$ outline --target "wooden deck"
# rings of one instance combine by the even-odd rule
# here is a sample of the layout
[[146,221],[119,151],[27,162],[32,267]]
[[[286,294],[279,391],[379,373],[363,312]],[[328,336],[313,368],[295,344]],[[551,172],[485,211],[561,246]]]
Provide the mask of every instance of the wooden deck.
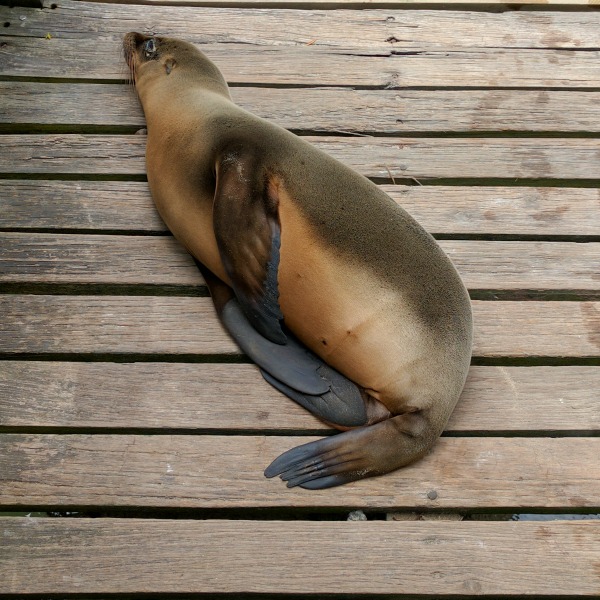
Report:
[[[0,328],[0,598],[289,598],[565,598],[600,597],[600,520],[589,518],[600,511],[600,12],[583,1],[532,7],[480,2],[445,6],[401,0],[362,1],[146,0],[146,5],[44,0],[44,8],[0,7]],[[174,35],[196,42],[221,67],[239,104],[302,135],[377,182],[439,239],[463,276],[472,296],[476,327],[473,364],[462,399],[433,453],[418,463],[390,475],[320,492],[292,489],[262,476],[263,469],[279,452],[332,431],[266,384],[220,327],[197,269],[157,216],[145,182],[143,118],[120,52],[121,36],[130,29]],[[544,521],[506,521],[512,513],[549,514]],[[355,509],[366,513],[367,522],[346,519]]]

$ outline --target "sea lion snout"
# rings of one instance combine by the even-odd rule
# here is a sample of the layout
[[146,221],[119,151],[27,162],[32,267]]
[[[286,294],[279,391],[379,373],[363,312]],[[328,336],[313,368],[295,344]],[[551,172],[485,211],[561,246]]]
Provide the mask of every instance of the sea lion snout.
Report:
[[123,41],[123,50],[124,56],[127,64],[131,69],[133,55],[137,46],[141,40],[141,34],[134,32],[129,32],[124,36]]
[[130,32],[125,35],[123,41],[124,47],[130,47],[134,48],[138,46],[143,41],[151,39],[152,36],[147,36],[138,32]]

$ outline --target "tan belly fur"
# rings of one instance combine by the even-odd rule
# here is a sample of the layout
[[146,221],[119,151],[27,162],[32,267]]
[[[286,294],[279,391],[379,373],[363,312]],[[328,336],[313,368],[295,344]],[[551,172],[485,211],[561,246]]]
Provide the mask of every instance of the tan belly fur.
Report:
[[385,286],[375,275],[366,271],[363,265],[354,264],[345,257],[338,255],[316,238],[303,216],[286,195],[280,196],[281,242],[279,274],[280,305],[287,325],[309,348],[353,381],[371,392],[373,396],[385,402],[385,397],[399,394],[410,396],[407,380],[413,377],[428,356],[430,349],[424,346],[423,326],[419,324],[398,291]]

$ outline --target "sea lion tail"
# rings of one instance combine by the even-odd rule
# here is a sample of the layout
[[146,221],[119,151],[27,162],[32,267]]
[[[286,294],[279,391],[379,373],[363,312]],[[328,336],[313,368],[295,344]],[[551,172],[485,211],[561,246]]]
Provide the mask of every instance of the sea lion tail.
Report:
[[291,487],[299,486],[308,489],[322,489],[336,486],[367,477],[384,474],[413,462],[424,455],[434,443],[438,436],[428,424],[428,420],[422,410],[393,417],[370,426],[362,427],[296,447],[286,452],[273,461],[265,471],[265,476],[269,478],[279,475]]

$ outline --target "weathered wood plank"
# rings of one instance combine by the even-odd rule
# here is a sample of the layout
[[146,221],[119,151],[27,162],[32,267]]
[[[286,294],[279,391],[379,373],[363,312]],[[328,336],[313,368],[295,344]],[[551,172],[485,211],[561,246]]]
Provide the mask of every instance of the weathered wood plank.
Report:
[[[0,326],[0,352],[8,354],[19,353],[138,353],[148,355],[168,353],[177,354],[239,354],[237,346],[227,337],[216,318],[209,298],[168,297],[0,295],[0,314],[4,314]],[[495,302],[473,301],[475,325],[474,355],[481,357],[521,357],[536,356],[559,357],[600,357],[600,302]]]
[[[561,509],[574,506],[596,508],[600,494],[600,438],[506,438],[442,437],[428,456],[414,464],[381,478],[360,481],[344,487],[344,494],[333,488],[316,494],[297,488],[288,490],[278,478],[267,480],[261,471],[281,452],[316,438],[268,436],[190,436],[3,434],[0,438],[0,506],[156,506],[212,508],[224,507],[327,506],[395,509],[403,507],[458,508],[528,507]],[[433,489],[438,497],[431,501],[426,494]]]
[[0,301],[0,314],[4,315],[0,330],[0,352],[39,352],[46,353],[77,352],[176,353],[239,354],[239,349],[225,333],[217,320],[209,298],[150,297],[55,296],[1,296]]
[[[598,178],[600,163],[597,141],[593,139],[467,138],[339,138],[326,136],[305,138],[317,147],[367,176],[377,178],[565,178],[570,180]],[[146,137],[142,135],[115,136],[73,135],[4,135],[3,142],[11,151],[0,155],[0,173],[45,174],[94,174],[145,175],[145,149]]]
[[[142,182],[15,180],[0,180],[0,208],[2,228],[41,229],[147,231],[159,232],[167,230],[166,226],[157,213],[150,195],[147,183]],[[583,219],[582,222],[590,223],[590,219]],[[562,220],[562,215],[558,214],[558,220]],[[544,223],[540,219],[534,223]],[[590,195],[589,201],[594,203]],[[588,195],[590,190],[584,190]]]
[[[266,8],[273,7],[282,7],[307,9],[312,8],[318,9],[323,8],[363,8],[366,4],[365,0],[311,0],[307,2],[301,2],[297,0],[135,0],[135,4],[147,5],[182,6],[224,6]],[[594,0],[471,0],[467,2],[463,0],[444,0],[443,5],[458,5],[471,8],[484,7],[498,7],[515,5],[519,6],[552,5],[552,8],[559,7],[582,7],[595,6]],[[392,9],[400,7],[411,8],[415,6],[433,5],[440,6],[442,2],[426,2],[422,0],[376,0],[368,5],[389,5]],[[97,2],[116,3],[121,4],[122,0],[91,0]]]
[[520,595],[525,588],[530,594],[557,596],[596,595],[598,588],[597,558],[600,551],[600,525],[599,521],[531,523],[497,522],[277,522],[209,520],[141,520],[1,518],[0,531],[7,551],[0,555],[0,566],[4,574],[0,588],[1,593],[68,594],[75,589],[80,593],[271,593],[275,580],[278,593],[358,594],[447,595]]
[[0,282],[26,282],[39,281],[59,283],[78,282],[82,283],[129,284],[137,283],[196,286],[204,285],[204,281],[191,257],[183,247],[172,237],[89,235],[72,235],[0,233]]
[[0,8],[3,21],[11,23],[10,34],[42,38],[49,32],[60,38],[93,39],[99,37],[122,37],[125,31],[136,30],[184,38],[195,43],[209,44],[213,43],[296,46],[309,44],[342,48],[352,46],[377,50],[412,50],[455,47],[464,48],[538,48],[598,49],[600,45],[600,15],[596,12],[503,12],[414,10],[410,11],[387,9],[380,10],[340,11],[210,7],[196,8],[178,6],[175,11],[169,6],[142,6],[134,4],[111,5],[67,0],[60,0],[42,10]]
[[467,286],[471,291],[489,289],[516,291],[520,289],[541,290],[567,290],[593,293],[600,288],[600,244],[547,243],[539,242],[503,242],[491,241],[483,242],[459,240],[454,241],[444,240],[438,242],[454,263]]
[[[231,91],[234,101],[247,110],[293,130],[337,133],[344,132],[362,132],[400,135],[404,132],[525,131],[580,132],[600,131],[600,92],[500,90],[358,90],[343,88],[300,88],[294,89],[234,87]],[[0,81],[0,94],[3,99],[3,110],[0,116],[0,124],[93,125],[143,127],[145,122],[138,100],[132,93],[126,93],[122,84],[59,84]]]
[[[596,236],[600,235],[600,224],[597,214],[600,191],[596,189],[567,188],[427,186],[383,185],[383,189],[432,233]],[[1,228],[40,229],[151,231],[157,232],[166,231],[166,227],[156,212],[146,183],[135,182],[13,180],[0,180]]]
[[[146,284],[199,286],[205,283],[191,257],[173,237],[53,234],[0,233],[0,283],[23,283]],[[559,291],[570,290],[574,293],[592,293],[600,290],[599,268],[600,262],[600,244],[455,240],[443,240],[439,243],[456,265],[467,287],[471,290],[520,290]]]
[[[0,370],[0,427],[40,427],[55,428],[184,430],[301,431],[328,430],[327,426],[266,383],[255,366],[242,364],[106,363],[4,361]],[[597,391],[600,387],[600,367],[494,367],[472,366],[464,391],[446,429],[451,432],[600,431]]]
[[[327,86],[373,86],[389,88],[422,87],[458,87],[594,89],[598,89],[597,68],[600,51],[584,51],[527,49],[495,49],[435,50],[404,54],[357,48],[332,48],[317,46],[254,46],[246,44],[215,44],[200,46],[219,67],[229,83],[236,84]],[[129,76],[120,48],[120,41],[112,38],[80,39],[13,37],[2,35],[1,39],[0,70],[4,76],[42,77],[95,80],[127,80]],[[98,52],[98,44],[102,44],[102,52]]]

